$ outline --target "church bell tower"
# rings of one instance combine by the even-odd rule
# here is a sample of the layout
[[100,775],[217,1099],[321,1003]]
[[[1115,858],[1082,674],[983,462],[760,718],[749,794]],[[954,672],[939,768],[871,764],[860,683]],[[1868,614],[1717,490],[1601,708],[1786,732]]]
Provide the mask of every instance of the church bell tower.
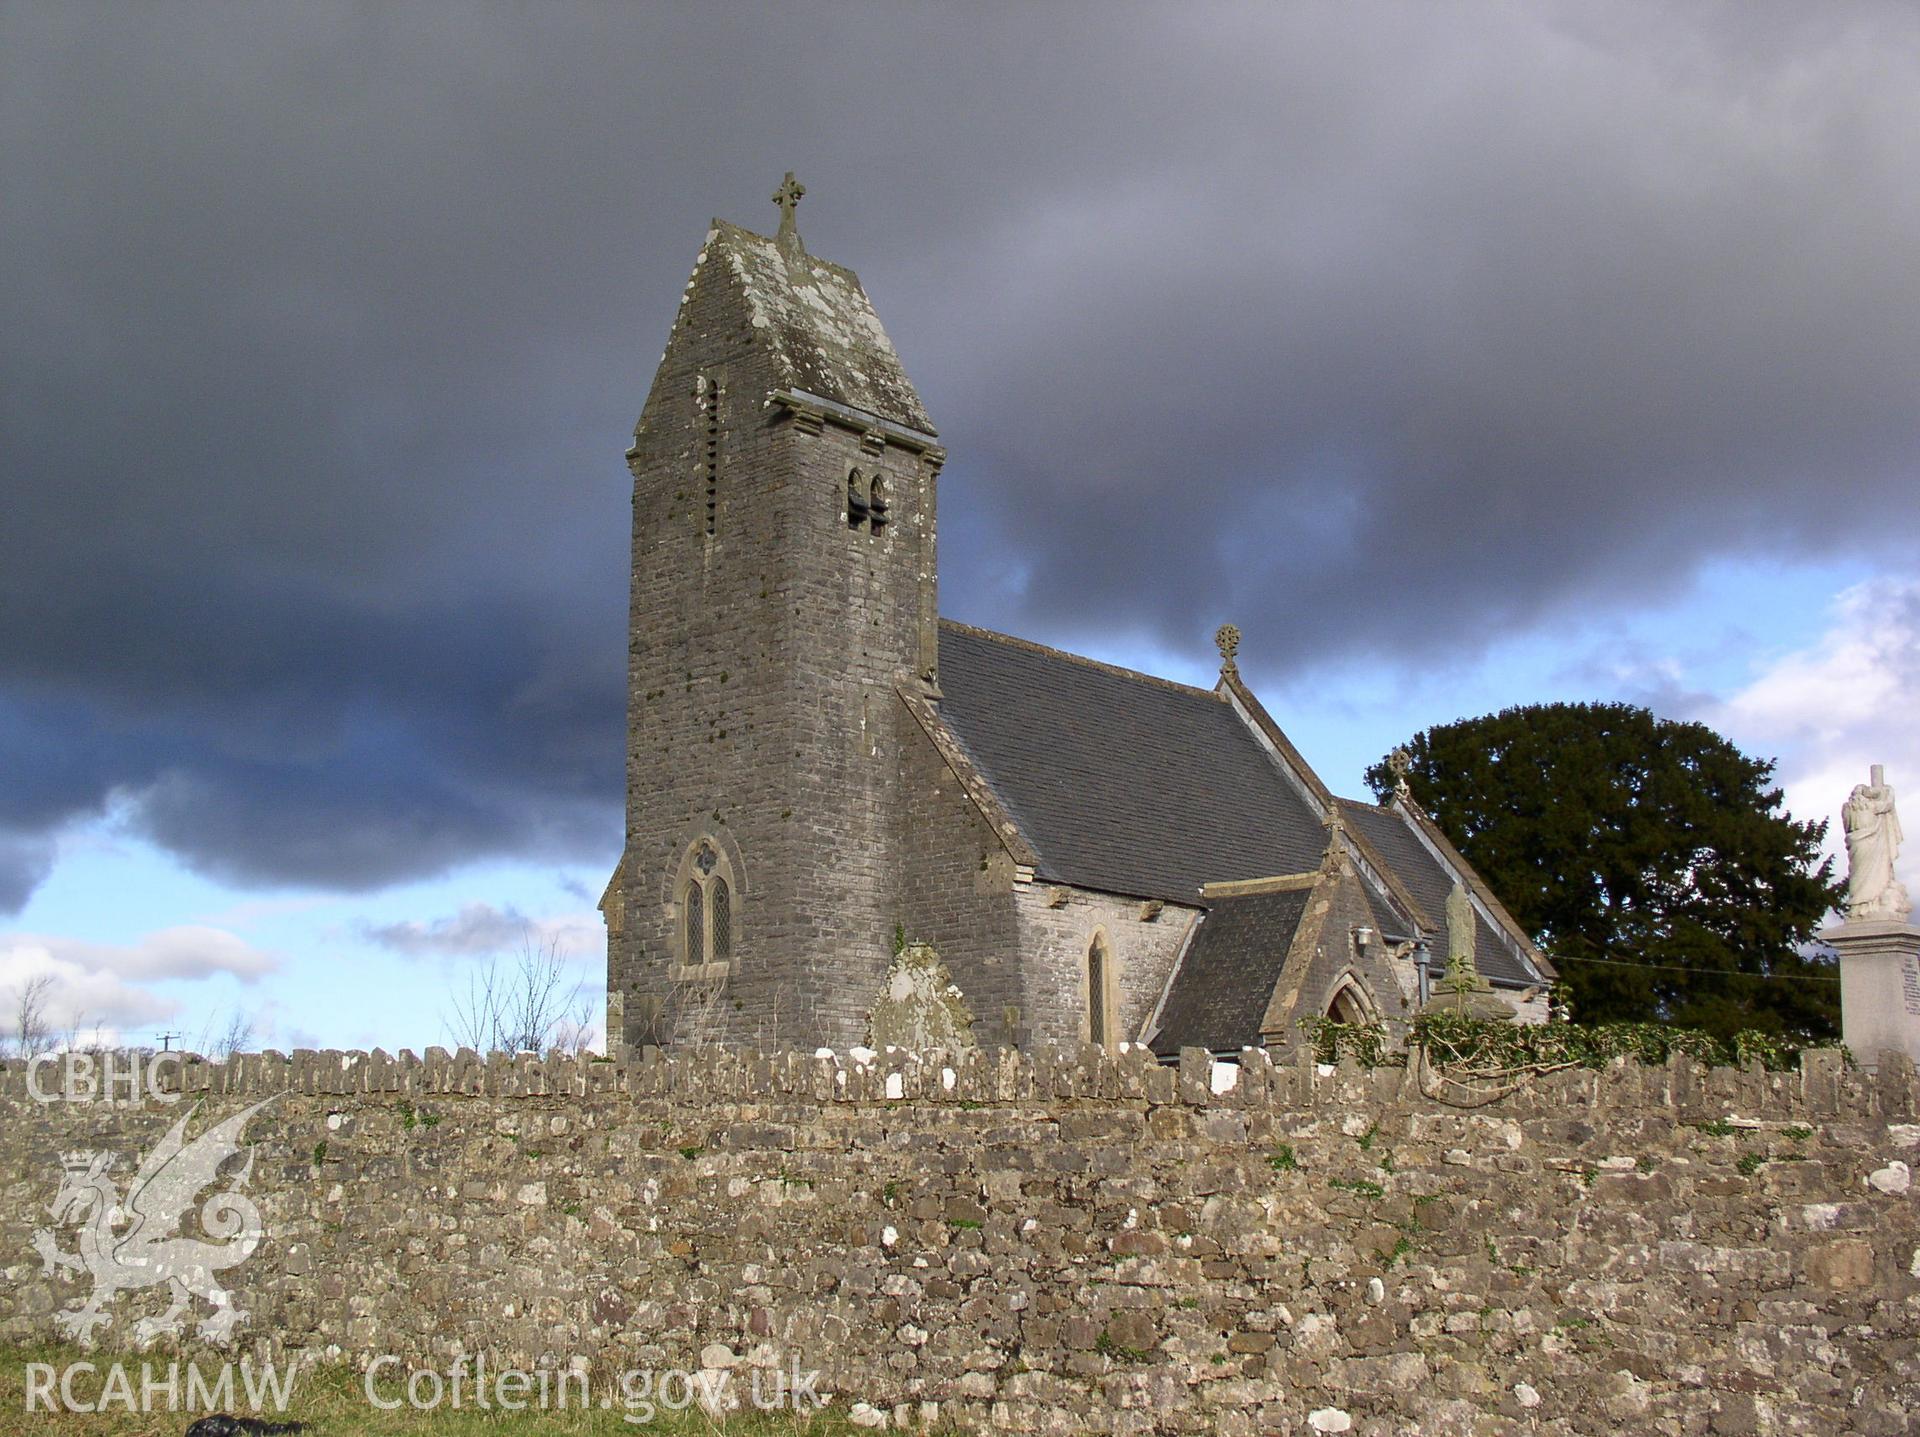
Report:
[[802,190],[790,173],[774,197],[781,219],[772,238],[715,220],[698,256],[627,456],[633,487],[625,851],[607,888],[609,1040],[633,1044],[799,1046],[857,1044],[891,955],[899,881],[893,852],[902,803],[895,740],[901,691],[937,692],[936,479],[945,453],[856,275],[806,253],[794,220]]

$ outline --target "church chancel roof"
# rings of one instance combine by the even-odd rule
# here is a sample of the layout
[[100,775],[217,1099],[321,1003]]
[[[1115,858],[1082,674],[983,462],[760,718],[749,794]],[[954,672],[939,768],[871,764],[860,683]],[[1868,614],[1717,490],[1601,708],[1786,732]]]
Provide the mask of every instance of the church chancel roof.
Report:
[[[1239,908],[1202,898],[1202,886],[1313,872],[1328,855],[1330,807],[1358,849],[1374,913],[1390,938],[1424,940],[1437,963],[1448,953],[1445,902],[1457,876],[1478,883],[1410,809],[1335,799],[1234,677],[1213,691],[1172,682],[950,621],[941,622],[939,717],[1034,854],[1035,880],[1205,908],[1178,992],[1193,1025],[1205,1026],[1209,1013],[1245,1010],[1244,988],[1274,961],[1271,930],[1296,901],[1267,900]],[[1476,912],[1476,963],[1488,980],[1516,988],[1539,982],[1552,972],[1516,929]]]
[[[1419,826],[1401,812],[1343,799],[1338,801],[1345,819],[1375,846],[1421,905],[1433,924],[1431,948],[1437,966],[1449,951],[1446,910],[1448,894],[1456,881],[1439,857],[1423,843]],[[1476,909],[1475,965],[1491,981],[1523,986],[1537,982],[1552,971],[1541,954],[1520,955],[1512,936]]]
[[1203,883],[1309,870],[1318,865],[1327,843],[1321,820],[1286,780],[1230,705],[1213,692],[1166,681],[948,621],[942,623],[940,649],[941,715],[1038,855],[1036,878],[1100,891],[1197,905]]

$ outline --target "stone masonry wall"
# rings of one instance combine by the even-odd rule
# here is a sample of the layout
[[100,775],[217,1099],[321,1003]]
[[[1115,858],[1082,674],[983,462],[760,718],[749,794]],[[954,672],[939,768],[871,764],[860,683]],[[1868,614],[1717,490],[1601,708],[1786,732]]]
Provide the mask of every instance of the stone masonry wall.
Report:
[[905,705],[896,701],[894,710],[902,789],[901,829],[897,836],[899,920],[905,939],[930,943],[938,952],[974,1015],[973,1037],[979,1046],[1030,1046],[1033,1036],[1025,1020],[1020,942],[1016,929],[1013,864],[1003,845]]
[[[1159,1001],[1174,964],[1199,914],[1199,909],[1166,903],[1151,920],[1143,920],[1143,900],[1038,882],[1015,891],[1029,1024],[1037,1042],[1059,1045],[1084,1041],[1088,1035],[1087,953],[1095,932],[1105,932],[1112,964],[1117,1033],[1129,1037],[1139,1037]],[[1055,906],[1056,894],[1066,901]]]
[[[1920,1207],[1906,1166],[1920,1158],[1915,1071],[1902,1059],[1865,1078],[1818,1052],[1789,1074],[1672,1065],[1558,1072],[1477,1108],[1436,1100],[1418,1070],[1214,1065],[1195,1050],[1165,1069],[1139,1055],[977,1053],[951,1064],[888,1053],[863,1066],[797,1055],[483,1062],[434,1052],[424,1061],[339,1053],[254,1057],[184,1070],[202,1124],[277,1093],[247,1131],[267,1242],[229,1276],[253,1343],[363,1362],[380,1353],[443,1372],[458,1349],[501,1363],[714,1368],[801,1361],[842,1406],[866,1401],[865,1415],[1027,1431],[1286,1433],[1915,1433],[1920,1428]],[[85,1282],[45,1277],[32,1247],[72,1148],[117,1149],[116,1183],[186,1107],[32,1102],[17,1062],[0,1079],[0,1338],[41,1341]],[[159,1303],[122,1296],[105,1339],[125,1343],[133,1318]]]
[[[764,325],[716,232],[702,249],[644,408],[629,461],[634,478],[627,775],[627,843],[621,873],[620,931],[609,939],[609,994],[627,1039],[709,1037],[740,1043],[846,1046],[863,1038],[865,1014],[885,971],[896,921],[890,839],[898,826],[900,755],[894,750],[897,685],[919,678],[933,607],[937,457],[835,423],[803,424],[768,398],[783,382]],[[679,895],[671,881],[686,853],[707,836],[736,864],[731,970],[716,1000],[712,977],[687,978]],[[878,532],[848,525],[848,475],[855,469],[889,495],[888,520]]]

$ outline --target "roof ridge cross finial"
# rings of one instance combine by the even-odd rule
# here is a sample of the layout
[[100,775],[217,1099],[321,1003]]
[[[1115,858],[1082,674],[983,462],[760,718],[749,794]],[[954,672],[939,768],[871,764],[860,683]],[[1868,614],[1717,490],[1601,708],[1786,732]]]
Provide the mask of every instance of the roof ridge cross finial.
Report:
[[796,227],[795,210],[799,201],[806,193],[805,186],[796,181],[792,171],[787,171],[781,186],[773,193],[772,200],[780,208],[781,214],[777,237],[782,246],[805,251]]
[[1411,799],[1411,789],[1408,776],[1412,763],[1411,755],[1408,749],[1403,745],[1395,748],[1389,757],[1388,766],[1395,779],[1394,792],[1397,797],[1403,800]]
[[1241,630],[1231,622],[1220,626],[1215,635],[1215,641],[1222,657],[1221,676],[1225,678],[1237,674],[1236,654],[1241,638]]

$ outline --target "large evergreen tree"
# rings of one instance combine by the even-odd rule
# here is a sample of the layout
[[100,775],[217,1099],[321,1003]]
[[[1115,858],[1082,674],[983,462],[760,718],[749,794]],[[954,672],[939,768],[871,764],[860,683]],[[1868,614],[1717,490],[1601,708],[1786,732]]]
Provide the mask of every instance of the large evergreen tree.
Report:
[[[1724,1036],[1752,1027],[1808,1039],[1830,1038],[1839,1030],[1835,967],[1800,951],[1842,891],[1830,860],[1819,855],[1826,824],[1796,821],[1782,810],[1771,761],[1755,760],[1703,724],[1659,719],[1646,709],[1624,704],[1553,703],[1520,707],[1429,729],[1408,742],[1412,793],[1558,967],[1576,1021],[1658,1020],[1702,1028]],[[1393,786],[1385,759],[1368,770],[1367,781],[1383,797]]]

